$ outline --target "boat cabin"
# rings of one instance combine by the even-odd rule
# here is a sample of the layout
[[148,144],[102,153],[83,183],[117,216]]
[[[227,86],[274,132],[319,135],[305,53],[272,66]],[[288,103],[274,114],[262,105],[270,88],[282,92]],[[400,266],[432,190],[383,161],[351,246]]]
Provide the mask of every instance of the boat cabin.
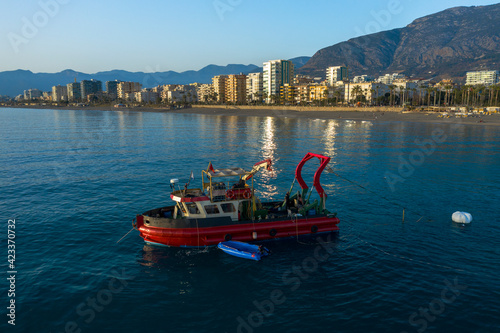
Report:
[[[211,169],[202,171],[202,188],[188,189],[186,185],[184,189],[174,190],[171,195],[171,199],[177,203],[171,218],[177,218],[181,217],[202,219],[216,217],[230,217],[233,221],[237,221],[243,218],[250,217],[252,210],[252,200],[255,206],[252,171],[248,172],[241,168],[228,168],[226,169]],[[171,181],[175,186],[177,179],[173,182]]]

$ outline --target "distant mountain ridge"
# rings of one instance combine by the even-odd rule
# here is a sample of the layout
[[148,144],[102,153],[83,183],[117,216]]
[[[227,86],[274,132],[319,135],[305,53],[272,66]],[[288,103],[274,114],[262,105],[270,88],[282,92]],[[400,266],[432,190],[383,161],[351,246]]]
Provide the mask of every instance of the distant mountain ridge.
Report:
[[224,74],[231,74],[248,73],[258,69],[259,67],[255,65],[230,64],[226,66],[209,65],[198,71],[191,70],[182,72],[169,71],[152,73],[136,72],[130,72],[122,70],[115,70],[100,72],[93,74],[88,74],[71,70],[66,70],[56,73],[36,73],[26,70],[20,70],[0,72],[0,94],[12,96],[20,94],[25,90],[32,88],[48,91],[55,85],[64,85],[76,81],[95,79],[103,82],[103,90],[105,81],[112,81],[117,80],[139,82],[145,87],[151,87],[163,84],[187,84],[196,82],[205,83],[209,83],[213,76]]
[[[35,88],[44,91],[49,91],[54,85],[64,85],[76,81],[95,79],[103,82],[103,89],[105,89],[104,82],[117,80],[126,81],[139,82],[145,87],[152,87],[165,84],[187,84],[196,82],[201,83],[210,83],[212,78],[217,75],[247,73],[262,71],[262,67],[255,65],[230,64],[226,66],[209,65],[197,71],[191,70],[180,72],[171,71],[150,73],[138,72],[132,72],[121,70],[115,70],[100,72],[93,74],[88,74],[68,69],[57,73],[34,73],[28,70],[20,70],[0,72],[0,95],[16,96],[23,93],[24,90]],[[298,69],[311,58],[304,56],[290,59]]]
[[398,72],[417,77],[442,79],[447,78],[458,80],[463,80],[466,71],[486,69],[500,70],[500,3],[495,5],[471,7],[455,7],[417,19],[405,27],[354,38],[319,50],[313,56],[297,73],[324,77],[326,67],[346,64],[349,68],[350,76],[366,74],[376,76],[381,74]]

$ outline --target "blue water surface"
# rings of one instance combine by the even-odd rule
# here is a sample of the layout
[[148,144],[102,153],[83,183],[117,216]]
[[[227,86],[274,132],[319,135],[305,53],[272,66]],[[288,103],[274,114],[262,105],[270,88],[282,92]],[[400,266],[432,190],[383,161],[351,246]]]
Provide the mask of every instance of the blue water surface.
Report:
[[[500,132],[496,126],[405,122],[326,120],[315,119],[200,115],[192,114],[76,110],[4,109],[0,109],[0,209],[2,258],[0,265],[1,306],[4,314],[0,322],[0,331],[39,332],[425,332],[500,332],[500,216]],[[321,180],[328,195],[327,209],[337,212],[341,221],[339,236],[323,235],[318,239],[298,239],[267,243],[273,254],[258,263],[232,257],[215,248],[199,249],[156,248],[146,245],[135,230],[118,242],[130,229],[134,215],[169,203],[170,178],[187,181],[192,170],[195,176],[191,186],[199,186],[202,171],[211,161],[216,168],[237,166],[249,169],[256,162],[271,157],[274,171],[259,173],[255,178],[259,196],[264,200],[281,200],[293,181],[295,166],[308,151],[331,156],[331,173],[323,173]],[[16,279],[15,297],[8,297],[7,227],[9,219],[15,220]],[[470,212],[474,221],[466,226],[453,223],[450,215],[458,210]],[[15,327],[7,323],[9,300],[16,299]],[[310,185],[318,161],[312,161],[304,168],[305,179]]]

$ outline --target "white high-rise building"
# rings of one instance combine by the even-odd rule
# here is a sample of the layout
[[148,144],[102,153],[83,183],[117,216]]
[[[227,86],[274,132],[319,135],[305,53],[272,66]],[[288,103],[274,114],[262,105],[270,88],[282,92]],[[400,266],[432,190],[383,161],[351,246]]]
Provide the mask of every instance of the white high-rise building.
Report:
[[293,84],[294,72],[294,66],[292,62],[288,60],[271,60],[263,63],[263,92],[265,97],[270,101],[270,96],[274,95],[278,96],[280,93],[280,87],[286,84]]
[[348,79],[348,75],[347,68],[343,66],[331,66],[333,67],[328,67],[326,71],[326,77],[327,85],[332,86],[334,86],[336,82],[346,80]]
[[68,97],[67,86],[63,86],[59,85],[57,86],[53,86],[52,89],[52,101],[57,101],[55,102],[62,101],[67,101],[68,99]]
[[247,97],[248,97],[250,101],[254,101],[263,98],[263,73],[259,72],[257,73],[250,73],[247,75],[246,88]]
[[466,85],[493,85],[499,83],[500,76],[500,72],[498,71],[475,71],[473,72],[467,72],[466,75]]

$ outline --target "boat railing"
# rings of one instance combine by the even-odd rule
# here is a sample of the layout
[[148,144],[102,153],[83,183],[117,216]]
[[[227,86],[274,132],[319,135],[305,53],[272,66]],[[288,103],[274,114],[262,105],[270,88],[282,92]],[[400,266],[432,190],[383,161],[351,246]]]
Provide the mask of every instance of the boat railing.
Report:
[[212,201],[215,202],[225,201],[226,199],[226,184],[222,182],[218,183],[216,183],[212,184],[212,190],[210,193],[210,188],[207,188],[207,192],[212,194]]

